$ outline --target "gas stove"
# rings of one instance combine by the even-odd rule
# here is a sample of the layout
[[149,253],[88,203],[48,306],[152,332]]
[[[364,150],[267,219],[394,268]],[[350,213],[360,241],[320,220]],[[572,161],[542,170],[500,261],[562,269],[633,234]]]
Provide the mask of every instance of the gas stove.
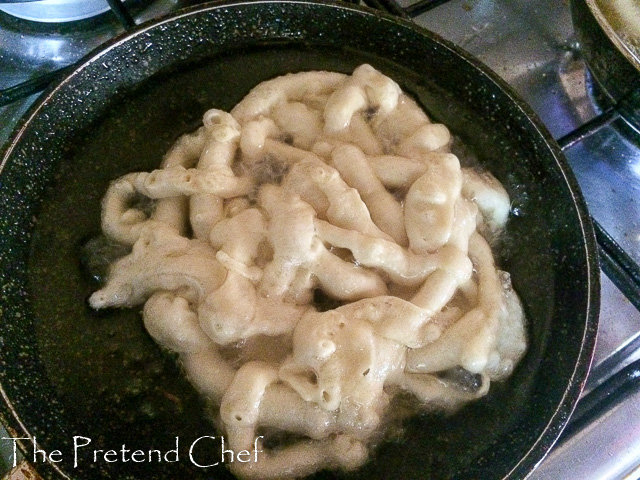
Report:
[[[511,85],[534,109],[563,148],[579,182],[596,224],[603,269],[600,323],[594,364],[581,400],[571,422],[557,444],[530,477],[537,480],[628,479],[640,479],[640,328],[638,263],[640,259],[640,134],[620,119],[600,121],[609,109],[591,78],[574,34],[568,1],[546,0],[426,0],[416,3],[412,0],[368,0],[367,4],[405,17],[453,42],[481,60]],[[141,22],[194,3],[182,0],[160,0],[144,2],[127,2],[125,8],[115,0],[109,0],[110,10],[85,19],[54,23],[21,19],[0,10],[0,144],[6,141],[12,129],[44,86],[59,76],[62,70],[108,39]]]

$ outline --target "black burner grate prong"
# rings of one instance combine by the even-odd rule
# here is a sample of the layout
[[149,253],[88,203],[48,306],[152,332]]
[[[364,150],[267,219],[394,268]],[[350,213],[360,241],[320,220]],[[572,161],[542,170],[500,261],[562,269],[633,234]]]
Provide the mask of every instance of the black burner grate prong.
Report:
[[412,4],[406,8],[406,13],[413,18],[421,14],[431,10],[436,7],[448,2],[449,0],[421,0],[413,4]]
[[119,21],[123,26],[127,30],[136,26],[136,22],[127,9],[121,0],[107,0],[107,4],[108,3],[113,13]]
[[64,67],[57,70],[43,74],[37,77],[18,84],[0,91],[0,107],[8,105],[18,100],[26,98],[43,90],[49,85],[60,79],[70,71],[71,67]]
[[592,119],[571,132],[558,139],[557,141],[563,151],[578,143],[618,119],[621,118],[629,122],[630,124],[640,126],[640,95],[640,87],[628,93],[624,96],[614,105],[606,109],[601,113]]

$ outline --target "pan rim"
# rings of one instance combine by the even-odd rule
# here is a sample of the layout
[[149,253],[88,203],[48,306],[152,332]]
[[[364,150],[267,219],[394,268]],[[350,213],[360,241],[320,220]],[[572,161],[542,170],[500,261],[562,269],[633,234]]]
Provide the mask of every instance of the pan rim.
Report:
[[[88,54],[75,64],[72,71],[42,93],[22,118],[1,150],[0,176],[19,142],[45,104],[86,68],[113,49],[150,30],[202,12],[260,4],[276,4],[323,5],[328,8],[336,8],[384,19],[418,32],[450,50],[497,86],[527,119],[549,149],[555,161],[555,165],[569,191],[582,235],[581,259],[584,255],[587,272],[585,321],[581,344],[569,382],[559,403],[536,441],[504,478],[530,473],[544,458],[558,438],[576,404],[591,366],[595,346],[598,318],[600,289],[597,245],[587,206],[573,172],[560,148],[538,116],[529,105],[524,102],[511,86],[487,66],[464,50],[436,34],[421,27],[413,22],[365,7],[328,0],[236,0],[227,2],[211,2],[184,9],[151,21],[145,22],[114,38]],[[14,421],[24,428],[21,418],[1,384],[0,391]],[[6,425],[10,425],[3,407],[0,411],[0,420]],[[58,470],[66,479],[71,477]]]

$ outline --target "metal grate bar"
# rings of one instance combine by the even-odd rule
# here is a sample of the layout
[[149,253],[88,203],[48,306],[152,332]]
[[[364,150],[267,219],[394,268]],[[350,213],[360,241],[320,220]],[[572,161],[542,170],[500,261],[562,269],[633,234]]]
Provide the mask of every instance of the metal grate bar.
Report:
[[602,128],[608,125],[620,117],[619,113],[612,107],[611,107],[600,114],[571,132],[557,140],[557,142],[563,151],[580,142],[598,131]]
[[[410,20],[411,16],[407,12],[405,8],[401,6],[396,0],[364,0],[368,5],[379,9],[387,11],[387,12],[399,17]],[[371,6],[368,2],[372,2]]]
[[412,4],[406,8],[406,11],[409,16],[414,17],[431,10],[436,7],[448,2],[449,0],[421,0],[413,4]]
[[640,267],[604,229],[597,221],[593,220],[596,237],[599,246],[600,260],[601,266],[603,270],[616,286],[625,296],[636,309],[640,311]]
[[640,105],[640,87],[627,93],[614,105],[605,110],[600,114],[578,128],[557,140],[558,143],[563,151],[593,134],[619,118],[624,119],[634,126],[640,123],[640,113],[637,106]]
[[423,13],[431,10],[434,8],[450,1],[451,0],[421,0],[405,7],[401,6],[397,0],[364,0],[367,5],[371,7],[380,9],[397,16],[407,19],[412,19]]
[[559,443],[567,440],[580,431],[593,421],[614,408],[622,402],[636,393],[640,390],[640,360],[636,360],[619,371],[582,398],[578,403],[565,430],[560,438]]
[[69,71],[71,67],[64,67],[51,72],[50,72],[2,90],[0,90],[0,107],[5,106],[18,100],[23,99],[40,92],[46,88],[46,87],[65,75]]
[[632,336],[613,353],[591,369],[587,382],[586,388],[594,388],[601,384],[613,374],[631,358],[634,353],[640,351],[640,330]]
[[135,21],[121,0],[106,0],[112,11],[118,20],[123,26],[127,30],[131,28],[136,26]]

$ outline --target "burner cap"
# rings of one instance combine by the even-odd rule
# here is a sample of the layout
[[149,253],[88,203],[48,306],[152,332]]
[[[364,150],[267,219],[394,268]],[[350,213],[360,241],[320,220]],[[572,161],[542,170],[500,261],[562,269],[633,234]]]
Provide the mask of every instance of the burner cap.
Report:
[[66,22],[80,20],[92,17],[108,11],[110,8],[106,0],[42,0],[38,1],[30,1],[19,3],[8,3],[0,5],[0,10],[19,18],[32,21],[52,23],[55,22]]

